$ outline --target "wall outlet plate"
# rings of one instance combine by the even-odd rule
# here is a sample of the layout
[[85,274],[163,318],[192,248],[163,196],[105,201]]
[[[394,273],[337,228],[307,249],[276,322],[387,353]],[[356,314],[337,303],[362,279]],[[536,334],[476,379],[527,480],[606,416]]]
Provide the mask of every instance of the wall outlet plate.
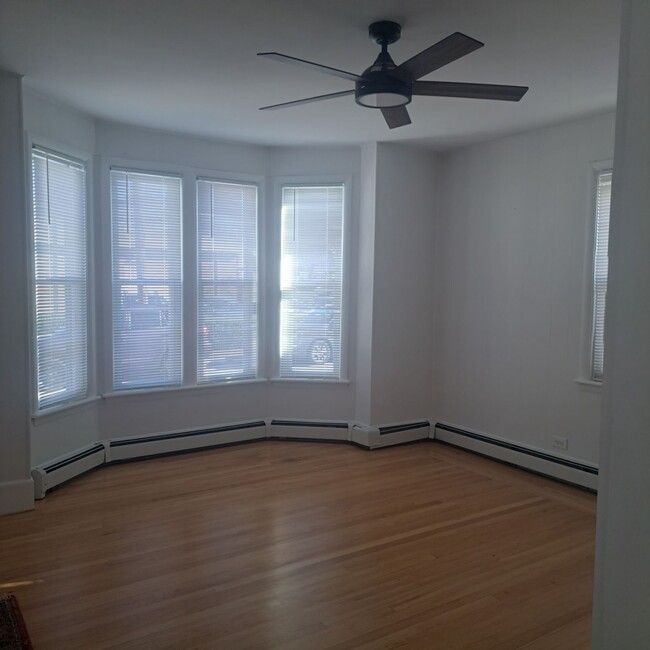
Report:
[[554,436],[552,438],[552,444],[553,448],[564,450],[568,450],[568,440],[566,437]]

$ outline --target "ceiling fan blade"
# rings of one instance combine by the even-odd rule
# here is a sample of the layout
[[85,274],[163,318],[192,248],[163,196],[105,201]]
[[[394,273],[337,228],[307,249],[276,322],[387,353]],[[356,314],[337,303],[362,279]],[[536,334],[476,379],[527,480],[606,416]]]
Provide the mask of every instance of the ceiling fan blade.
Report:
[[346,79],[352,81],[356,81],[360,78],[359,75],[331,67],[322,65],[298,58],[274,52],[266,52],[264,53],[258,53],[257,55],[278,61],[279,62],[288,63],[312,69],[319,72]]
[[381,111],[389,128],[391,129],[410,124],[411,120],[408,112],[405,106],[396,106],[398,107],[381,108]]
[[348,95],[354,94],[355,90],[348,90],[339,92],[316,96],[303,99],[286,102],[262,107],[258,110],[275,110],[288,107],[301,105],[324,100],[331,99]]
[[398,66],[395,72],[402,78],[408,81],[414,81],[429,73],[442,67],[484,46],[484,44],[457,31]]
[[472,83],[447,82],[429,81],[417,81],[413,83],[412,90],[412,95],[431,96],[440,96],[509,101],[519,101],[528,90],[528,87],[503,85]]

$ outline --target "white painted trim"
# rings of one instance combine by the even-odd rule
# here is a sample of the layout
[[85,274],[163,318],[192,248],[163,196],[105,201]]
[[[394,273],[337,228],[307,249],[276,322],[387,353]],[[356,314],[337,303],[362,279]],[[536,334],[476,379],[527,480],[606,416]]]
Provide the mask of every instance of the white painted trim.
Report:
[[133,389],[121,391],[108,392],[100,396],[103,399],[109,399],[128,398],[137,396],[155,399],[167,399],[170,393],[207,393],[223,387],[235,387],[267,383],[269,380],[262,378],[254,378],[256,379],[233,380],[218,382],[207,382],[190,386],[175,386],[151,388]]
[[307,384],[333,384],[348,385],[352,382],[346,379],[337,379],[301,377],[297,377],[293,378],[289,377],[273,377],[268,380],[273,383]]
[[574,380],[576,384],[578,384],[581,390],[585,390],[589,392],[599,393],[598,394],[602,393],[602,382],[597,381],[588,379],[578,378]]
[[96,395],[79,401],[70,402],[57,405],[32,414],[31,417],[33,425],[36,426],[64,417],[76,412],[85,410],[89,408],[94,404],[100,400],[100,396]]
[[34,509],[34,486],[33,481],[30,477],[29,479],[0,483],[0,515],[15,513]]

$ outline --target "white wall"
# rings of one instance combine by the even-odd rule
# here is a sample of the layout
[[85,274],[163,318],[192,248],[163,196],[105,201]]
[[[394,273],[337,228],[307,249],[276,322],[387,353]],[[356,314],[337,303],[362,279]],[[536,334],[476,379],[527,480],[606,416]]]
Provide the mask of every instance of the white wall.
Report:
[[28,431],[28,357],[27,353],[28,333],[27,282],[25,259],[27,248],[27,232],[24,221],[25,205],[24,152],[22,110],[22,81],[19,76],[0,70],[0,305],[0,451],[0,514],[28,509],[33,506],[33,489],[29,472],[30,464],[30,449]]
[[357,325],[355,334],[356,346],[355,368],[357,385],[356,387],[355,420],[362,423],[371,423],[372,339],[374,260],[377,157],[377,143],[367,143],[361,147],[361,163],[360,190],[361,196],[358,229],[358,246],[356,252],[358,263],[357,286]]
[[442,180],[443,199],[437,237],[435,277],[437,332],[436,336],[434,400],[437,420],[549,451],[553,434],[569,438],[567,456],[597,464],[600,393],[575,382],[583,373],[583,352],[588,343],[583,308],[588,289],[588,264],[592,198],[590,190],[591,164],[613,156],[614,115],[608,114],[455,151],[444,157]]
[[598,505],[593,624],[593,647],[597,650],[634,650],[650,647],[650,349],[648,341],[650,330],[650,108],[650,4],[645,0],[625,0],[623,14],[610,243],[610,271],[608,287],[605,346],[605,400],[603,414],[600,487]]
[[431,405],[431,386],[433,379],[433,293],[434,233],[438,200],[438,159],[433,152],[402,145],[379,143],[377,147],[372,343],[371,398],[371,423],[377,425],[429,418]]
[[83,113],[75,111],[52,100],[30,91],[24,91],[24,125],[25,129],[34,141],[42,145],[49,143],[54,146],[61,146],[84,153],[93,155],[95,148],[95,120]]
[[215,141],[155,130],[102,121],[96,121],[96,151],[97,155],[196,167],[208,170],[263,175],[268,174],[268,151],[266,147]]

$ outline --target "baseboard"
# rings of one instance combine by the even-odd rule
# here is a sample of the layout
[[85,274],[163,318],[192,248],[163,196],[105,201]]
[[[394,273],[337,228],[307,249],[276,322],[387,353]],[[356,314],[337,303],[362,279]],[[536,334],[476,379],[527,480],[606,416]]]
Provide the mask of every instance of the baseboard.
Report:
[[11,481],[0,483],[0,515],[16,513],[34,509],[34,487],[32,478],[22,480]]
[[434,439],[496,459],[541,474],[595,491],[598,486],[598,468],[594,466],[575,459],[559,456],[540,450],[485,434],[460,428],[450,424],[437,422],[435,426],[434,433]]

